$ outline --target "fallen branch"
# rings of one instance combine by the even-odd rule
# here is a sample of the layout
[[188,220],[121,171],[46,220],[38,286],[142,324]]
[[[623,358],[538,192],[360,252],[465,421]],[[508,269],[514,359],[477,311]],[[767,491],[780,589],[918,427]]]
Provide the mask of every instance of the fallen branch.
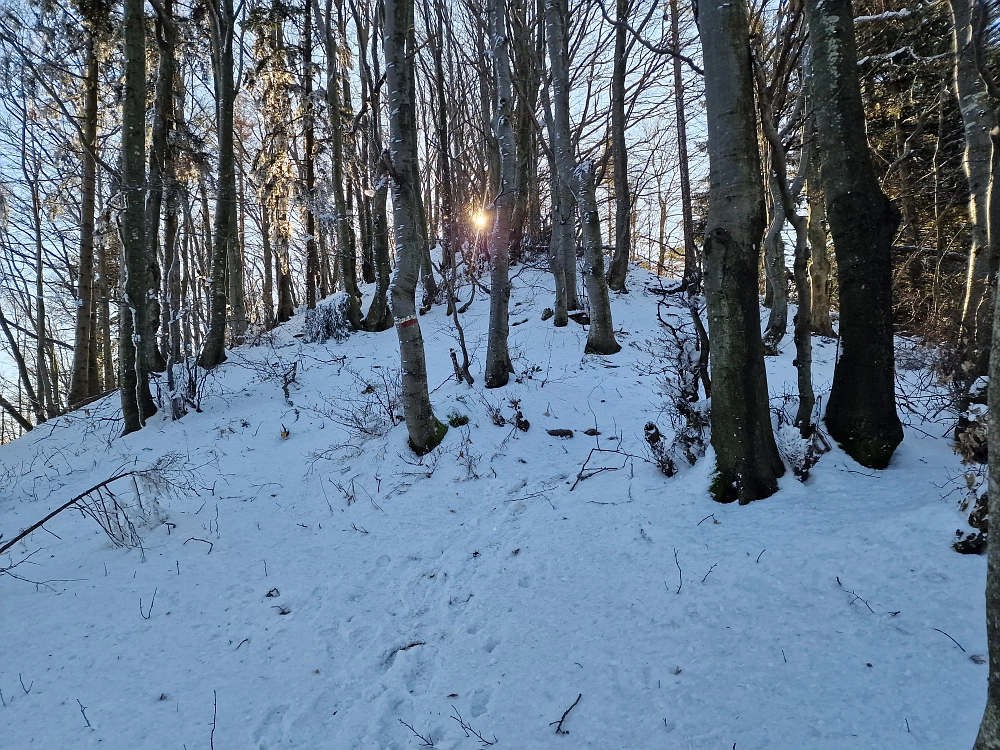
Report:
[[556,725],[555,734],[568,734],[568,731],[561,728],[571,710],[579,703],[582,697],[582,692],[573,703],[563,714],[561,718],[557,721],[551,722],[550,725]]

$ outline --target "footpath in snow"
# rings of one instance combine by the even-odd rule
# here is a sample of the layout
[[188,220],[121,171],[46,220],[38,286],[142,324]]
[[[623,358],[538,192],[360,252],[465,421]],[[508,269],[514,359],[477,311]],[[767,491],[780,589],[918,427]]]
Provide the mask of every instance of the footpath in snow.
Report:
[[[300,317],[256,346],[240,348],[204,383],[203,410],[171,423],[158,414],[144,430],[121,439],[117,395],[40,427],[0,450],[0,544],[114,472],[168,466],[164,476],[125,477],[110,485],[132,513],[142,548],[116,548],[96,523],[76,510],[61,514],[3,555],[0,579],[0,749],[102,748],[154,750],[481,748],[823,750],[854,748],[964,750],[972,745],[985,701],[984,558],[952,552],[963,469],[937,422],[913,426],[886,471],[865,471],[834,447],[801,484],[788,471],[776,496],[744,507],[716,505],[707,494],[712,455],[670,480],[648,461],[642,427],[651,420],[667,431],[661,350],[654,276],[634,270],[629,294],[611,300],[622,351],[611,357],[582,356],[586,331],[575,322],[560,330],[539,317],[552,298],[546,273],[523,268],[513,283],[510,343],[516,374],[507,388],[487,392],[481,386],[489,303],[478,301],[463,318],[477,384],[456,384],[448,349],[458,346],[442,305],[421,319],[436,414],[457,423],[432,455],[414,458],[391,400],[399,368],[395,332],[358,333],[339,343],[307,344],[296,338]],[[790,335],[767,367],[772,395],[795,391]],[[818,396],[828,389],[837,345],[816,338],[814,353]],[[517,410],[530,425],[525,432],[513,425]],[[549,429],[573,430],[573,438],[552,437]]]

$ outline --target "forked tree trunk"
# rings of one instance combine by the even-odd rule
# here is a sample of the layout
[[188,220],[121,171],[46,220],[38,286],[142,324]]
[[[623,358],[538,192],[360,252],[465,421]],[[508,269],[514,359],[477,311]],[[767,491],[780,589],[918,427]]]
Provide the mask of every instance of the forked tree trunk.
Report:
[[771,427],[760,325],[757,282],[761,240],[765,225],[763,185],[758,143],[750,51],[748,10],[745,0],[722,4],[708,3],[700,7],[698,23],[704,52],[706,106],[710,168],[709,208],[703,254],[712,365],[712,444],[716,453],[716,468],[710,489],[716,501],[747,503],[773,494],[784,471]]
[[417,165],[417,145],[414,73],[415,46],[412,42],[413,0],[385,0],[384,48],[390,117],[389,149],[384,156],[392,180],[393,208],[397,263],[391,287],[391,304],[400,346],[404,414],[411,448],[418,454],[425,454],[434,449],[444,437],[448,427],[435,418],[429,396],[423,340],[416,312],[415,294],[420,272],[422,243],[427,241],[419,235],[423,226],[418,192],[420,187]]
[[567,29],[569,12],[565,0],[546,0],[545,11],[546,40],[550,60],[552,84],[552,147],[558,169],[557,179],[573,193],[580,212],[585,257],[584,280],[589,298],[591,322],[585,352],[604,355],[616,353],[621,348],[615,339],[607,283],[605,276],[593,163],[577,164],[574,156],[570,129],[569,106],[569,51]]
[[510,67],[509,48],[503,0],[488,0],[489,40],[492,52],[496,99],[494,129],[499,152],[499,183],[494,203],[495,213],[493,226],[489,236],[489,252],[491,267],[491,284],[489,330],[485,374],[486,388],[497,388],[507,384],[512,367],[508,350],[510,281],[509,268],[511,237],[511,222],[516,195],[516,160],[513,124],[513,92]]
[[836,366],[825,419],[831,435],[854,460],[869,468],[885,468],[904,435],[895,407],[891,283],[891,247],[899,220],[898,212],[881,189],[871,161],[858,75],[853,17],[850,0],[805,0],[812,50],[812,80],[821,170],[829,226],[837,256],[840,303],[841,356]]

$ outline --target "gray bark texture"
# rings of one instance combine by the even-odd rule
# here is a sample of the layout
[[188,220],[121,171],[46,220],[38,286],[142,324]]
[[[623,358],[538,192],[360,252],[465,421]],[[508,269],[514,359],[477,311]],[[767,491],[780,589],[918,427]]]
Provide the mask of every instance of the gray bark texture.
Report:
[[828,222],[837,258],[840,301],[841,356],[836,365],[825,421],[831,435],[851,457],[868,468],[885,468],[904,435],[895,407],[891,283],[891,247],[900,216],[897,210],[881,190],[872,162],[866,134],[865,117],[859,82],[851,0],[805,0],[812,50],[812,79],[817,138]]
[[386,0],[385,7],[384,50],[390,117],[389,148],[383,157],[392,182],[393,207],[397,260],[397,265],[390,289],[391,306],[400,346],[404,415],[411,447],[417,454],[425,454],[438,446],[448,428],[435,418],[429,396],[423,340],[416,312],[415,294],[420,272],[422,246],[427,240],[421,236],[423,226],[418,193],[416,111],[414,96],[414,50],[412,45],[413,0]]
[[819,157],[814,149],[809,160],[807,183],[808,227],[808,239],[810,251],[809,277],[811,289],[812,311],[812,331],[821,336],[832,338],[836,337],[830,313],[830,280],[832,268],[827,247],[827,235],[825,202],[819,175]]
[[[591,322],[585,352],[604,355],[613,354],[621,349],[615,338],[607,283],[605,275],[593,163],[577,164],[573,152],[569,113],[569,52],[567,30],[569,13],[564,0],[546,0],[545,9],[546,40],[550,59],[552,84],[553,125],[552,146],[558,170],[557,179],[573,193],[580,213],[584,253],[584,283],[589,298]],[[563,245],[564,258],[568,255]],[[567,294],[570,288],[567,282]]]
[[757,284],[760,245],[765,226],[763,184],[756,125],[753,74],[750,66],[749,17],[745,0],[722,4],[710,3],[699,9],[699,27],[705,59],[705,91],[710,169],[709,209],[703,251],[705,285],[712,361],[712,444],[716,453],[716,468],[710,491],[715,501],[745,504],[774,494],[784,467],[778,454],[771,425],[761,336]]
[[[995,536],[988,545],[986,589],[986,618],[989,655],[989,669],[987,697],[984,713],[973,750],[1000,750],[1000,547]],[[988,445],[993,446],[1000,445],[1000,326],[996,323],[1000,314],[1000,304],[995,308],[989,371],[988,400]],[[992,519],[1000,518],[1000,451],[990,449],[988,462],[989,512]]]
[[990,134],[997,124],[996,114],[989,99],[987,87],[978,69],[972,1],[968,0],[950,0],[953,22],[953,47],[955,58],[954,78],[965,135],[964,169],[969,185],[969,223],[972,241],[967,269],[966,288],[963,304],[961,338],[965,351],[965,357],[972,365],[972,380],[988,366],[992,318],[990,283],[991,263],[987,224],[992,147]]
[[503,387],[507,384],[512,367],[508,351],[510,282],[509,271],[511,240],[511,223],[516,195],[516,168],[515,139],[513,127],[513,92],[510,67],[509,46],[503,0],[489,0],[487,7],[489,26],[489,40],[492,52],[496,99],[494,130],[499,151],[500,179],[494,204],[494,223],[489,236],[489,254],[491,266],[491,286],[488,343],[484,379],[487,388]]

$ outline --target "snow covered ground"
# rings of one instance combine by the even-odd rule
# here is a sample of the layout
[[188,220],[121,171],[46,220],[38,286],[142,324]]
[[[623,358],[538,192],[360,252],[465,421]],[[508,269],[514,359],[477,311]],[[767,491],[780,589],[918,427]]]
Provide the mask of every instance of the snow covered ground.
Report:
[[[962,469],[937,423],[910,430],[886,472],[866,472],[836,449],[824,456],[804,485],[787,472],[777,496],[744,507],[717,505],[706,494],[713,456],[671,480],[641,458],[602,452],[587,467],[609,467],[572,486],[593,447],[644,457],[643,424],[654,419],[666,430],[661,381],[647,342],[657,342],[655,278],[634,270],[629,294],[611,300],[622,351],[608,359],[582,355],[586,331],[576,323],[557,330],[539,316],[551,299],[547,274],[521,268],[511,305],[511,344],[518,381],[497,392],[481,389],[488,304],[480,299],[464,317],[478,381],[474,388],[454,383],[448,349],[457,345],[442,306],[421,319],[436,414],[467,414],[469,425],[450,429],[440,449],[419,462],[407,449],[404,425],[363,441],[338,424],[373,398],[398,366],[395,333],[355,334],[343,343],[309,345],[294,337],[300,316],[261,346],[241,348],[207,381],[202,410],[173,423],[157,418],[138,434],[116,439],[116,395],[0,448],[0,543],[122,467],[143,468],[174,452],[196,487],[167,493],[125,477],[111,488],[130,504],[138,485],[153,522],[140,529],[144,550],[115,548],[93,519],[65,512],[4,555],[2,566],[38,585],[0,574],[0,748],[166,748],[367,748],[621,748],[799,749],[972,747],[985,698],[984,557],[960,556],[948,547],[962,519],[955,503]],[[768,361],[770,391],[794,390],[790,336],[781,357]],[[816,387],[828,387],[836,345],[816,339]],[[526,432],[492,423],[491,408],[512,419],[512,397],[531,426]],[[284,396],[282,375],[295,364],[296,378]],[[572,439],[548,436],[554,428],[574,430]],[[363,426],[376,428],[380,412],[374,407]]]

